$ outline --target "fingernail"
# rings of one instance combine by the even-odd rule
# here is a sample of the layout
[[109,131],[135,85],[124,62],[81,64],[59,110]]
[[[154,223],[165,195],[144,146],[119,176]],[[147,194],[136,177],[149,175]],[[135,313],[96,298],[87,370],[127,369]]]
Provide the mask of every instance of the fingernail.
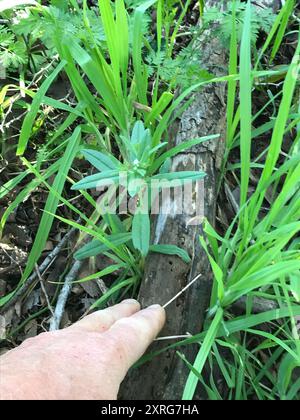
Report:
[[138,302],[137,300],[133,299],[128,299],[124,300],[120,303],[125,304],[137,304]]
[[158,304],[154,304],[152,305],[145,309],[161,309],[162,307],[162,306]]

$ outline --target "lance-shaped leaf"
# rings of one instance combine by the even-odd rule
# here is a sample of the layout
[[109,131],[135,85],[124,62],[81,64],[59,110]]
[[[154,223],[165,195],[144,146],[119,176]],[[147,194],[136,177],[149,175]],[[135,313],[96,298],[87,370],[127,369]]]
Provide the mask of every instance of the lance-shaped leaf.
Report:
[[107,171],[99,173],[86,177],[77,183],[72,186],[73,191],[74,190],[79,190],[83,189],[96,188],[101,186],[105,186],[113,184],[118,184],[119,182],[119,171],[117,170],[110,170],[112,171]]
[[117,234],[111,235],[106,237],[107,241],[111,244],[111,248],[107,245],[102,243],[98,240],[94,240],[89,243],[85,245],[79,250],[75,253],[74,257],[79,260],[80,260],[102,254],[112,248],[125,244],[131,240],[131,233],[123,233],[121,234]]
[[205,177],[206,173],[199,171],[182,171],[180,172],[174,172],[159,174],[156,175],[151,177],[151,180],[172,181],[177,180],[175,181],[179,181],[182,184],[186,182],[189,182],[201,179]]
[[176,255],[180,257],[184,262],[189,263],[191,262],[191,258],[185,250],[174,245],[156,244],[158,245],[151,245],[149,249],[152,252],[164,254],[169,255]]
[[102,172],[103,171],[109,171],[118,169],[121,166],[120,162],[111,155],[109,156],[105,154],[95,150],[91,149],[83,149],[81,152],[87,161],[88,161],[97,169]]
[[132,225],[132,238],[134,247],[140,251],[143,256],[146,256],[149,250],[150,240],[150,219],[148,213],[144,214],[144,213],[139,212],[134,215]]

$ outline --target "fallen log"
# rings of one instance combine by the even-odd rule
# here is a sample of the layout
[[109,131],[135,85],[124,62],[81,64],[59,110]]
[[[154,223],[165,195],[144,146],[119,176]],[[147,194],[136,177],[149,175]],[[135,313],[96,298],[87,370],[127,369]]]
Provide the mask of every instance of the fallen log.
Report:
[[[191,265],[186,264],[179,257],[156,254],[150,254],[146,262],[145,271],[139,294],[139,299],[143,307],[155,303],[165,304],[201,272],[201,278],[167,308],[167,323],[160,336],[173,336],[199,333],[202,329],[211,294],[212,274],[206,253],[199,243],[199,237],[202,233],[201,216],[195,224],[191,224],[191,214],[186,208],[181,214],[174,215],[174,202],[171,197],[168,204],[169,215],[160,213],[153,222],[153,243],[172,244],[186,249],[192,259]],[[174,146],[191,139],[212,134],[220,134],[219,139],[204,143],[176,156],[173,160],[172,171],[205,171],[207,176],[202,183],[203,194],[197,204],[202,207],[202,219],[207,218],[211,224],[215,226],[218,172],[223,158],[226,123],[226,86],[223,82],[208,85],[195,95],[193,102],[183,114],[180,120],[172,129],[171,141]],[[184,387],[189,371],[183,361],[172,351],[167,351],[138,368],[132,370],[122,385],[120,395],[121,399],[135,400],[142,399],[154,400],[181,399]],[[226,75],[228,69],[228,56],[218,39],[212,37],[211,32],[207,30],[194,48],[201,48],[201,67],[218,76]],[[199,348],[199,345],[184,347],[184,353],[188,360],[193,362]],[[258,7],[270,6],[279,7],[279,1],[263,0],[253,3]],[[167,342],[163,340],[155,343],[148,351],[157,351],[166,346]],[[220,1],[211,0],[204,2],[207,8],[220,5]],[[227,2],[221,2],[224,6]]]

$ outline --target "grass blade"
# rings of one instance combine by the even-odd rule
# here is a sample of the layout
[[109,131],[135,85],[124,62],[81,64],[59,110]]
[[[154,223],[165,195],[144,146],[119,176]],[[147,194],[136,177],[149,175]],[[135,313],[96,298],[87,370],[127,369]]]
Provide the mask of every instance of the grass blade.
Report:
[[[55,214],[60,200],[50,192],[45,206],[43,215],[30,253],[28,259],[28,261],[21,280],[23,282],[28,278],[42,253],[52,225],[54,217],[52,214]],[[74,134],[70,137],[68,146],[64,155],[61,159],[59,170],[56,176],[52,187],[60,194],[62,193],[69,170],[78,151],[78,148],[81,137],[81,130],[79,126],[74,130]]]
[[250,174],[251,150],[251,131],[252,109],[252,86],[251,63],[251,4],[249,0],[248,2],[246,10],[244,26],[241,44],[240,59],[240,100],[241,116],[240,120],[241,130],[241,187],[240,206],[244,205],[247,199],[248,189]]
[[33,125],[38,112],[40,106],[47,91],[60,72],[66,65],[66,61],[62,61],[56,68],[51,75],[47,77],[45,81],[42,84],[39,90],[35,96],[32,102],[29,113],[26,116],[22,125],[18,145],[17,151],[17,155],[19,156],[23,155],[26,149],[27,144],[31,135]]
[[[207,359],[212,346],[216,337],[221,322],[223,318],[223,309],[219,308],[206,334],[202,345],[194,363],[193,367],[198,373],[200,375]],[[187,380],[184,390],[182,400],[192,400],[197,386],[198,381],[198,377],[191,371]]]

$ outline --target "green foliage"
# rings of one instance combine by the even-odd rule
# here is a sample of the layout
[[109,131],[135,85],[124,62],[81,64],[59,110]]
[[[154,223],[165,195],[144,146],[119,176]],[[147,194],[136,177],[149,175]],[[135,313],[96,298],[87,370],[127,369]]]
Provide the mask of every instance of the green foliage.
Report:
[[66,63],[62,61],[58,66],[52,73],[43,83],[40,88],[39,92],[35,95],[31,105],[30,113],[27,114],[23,122],[22,128],[20,133],[18,146],[17,151],[17,155],[23,155],[26,149],[27,144],[29,139],[31,135],[33,125],[41,103],[46,93],[54,79],[55,79],[61,70],[62,70]]
[[[226,48],[229,45],[232,32],[232,19],[234,2],[231,1],[226,4],[227,10],[223,11],[216,7],[209,9],[204,15],[204,21],[206,25],[211,27],[214,35],[218,36]],[[261,30],[267,34],[270,30],[275,20],[276,16],[270,8],[262,8],[258,9],[255,5],[251,5],[251,41],[254,45]],[[238,42],[242,40],[243,25],[245,21],[246,9],[246,2],[236,1],[235,4],[235,15],[237,35]]]
[[[18,42],[10,45],[10,63],[13,59],[15,63],[28,63],[32,72],[40,69],[43,64],[58,51],[56,40],[67,38],[75,39],[81,44],[88,44],[95,45],[105,49],[106,37],[101,18],[96,8],[85,8],[84,11],[72,8],[67,0],[62,2],[51,0],[49,7],[42,9],[38,7],[27,9],[25,13],[20,13],[13,19],[14,23],[9,25],[9,29],[5,28],[11,37],[18,38]],[[212,78],[211,74],[199,68],[200,54],[189,46],[184,48],[174,57],[170,57],[170,48],[156,50],[151,48],[146,57],[148,76],[152,76],[156,73],[160,74],[161,83],[168,84],[172,88],[179,86],[184,89],[193,84]],[[148,46],[153,45],[153,34],[149,35],[149,27],[152,18],[146,11],[141,14],[141,34],[148,34],[146,37]],[[180,1],[169,1],[164,4],[164,12],[170,21],[168,27],[173,24],[175,6],[181,8]],[[134,17],[137,13],[131,13],[128,17],[128,34],[129,44],[132,49],[136,38],[134,34],[135,26]],[[139,7],[144,7],[146,1],[127,2],[127,7],[135,10]],[[44,51],[42,53],[35,47],[42,41]],[[198,29],[191,29],[195,32],[194,36],[198,36]],[[3,61],[7,62],[9,57],[4,57]],[[115,13],[115,8],[113,4],[112,9]],[[171,44],[175,41],[170,39]]]
[[[157,166],[156,162],[161,154],[162,149],[166,147],[167,143],[162,143],[154,148],[150,130],[145,128],[142,121],[138,121],[134,124],[130,138],[124,136],[120,136],[122,143],[122,150],[124,151],[123,162],[117,160],[113,155],[107,154],[91,149],[83,150],[82,153],[89,162],[100,172],[89,176],[76,183],[72,188],[76,190],[95,188],[112,185],[120,185],[128,189],[129,196],[137,198],[138,204],[133,217],[132,224],[132,238],[133,246],[141,252],[142,256],[146,256],[149,250],[150,244],[150,205],[155,196],[153,196],[152,185],[152,181],[169,181],[176,180],[184,183],[199,179],[206,175],[202,172],[180,172],[164,173],[165,166]],[[91,244],[84,247],[84,251],[87,249],[94,254],[88,254],[80,252],[80,258],[84,255],[94,255],[95,250],[103,253],[103,246]],[[178,149],[174,148],[168,151],[168,158],[178,153]],[[210,137],[197,139],[194,143],[198,144],[206,140],[216,136],[208,136]],[[153,251],[165,251],[170,252],[169,248],[160,247],[162,248],[152,248]],[[170,187],[170,184],[159,183],[159,188]],[[116,237],[117,241],[125,239],[128,241],[126,235]],[[188,141],[181,149],[186,149],[192,146]],[[153,175],[158,169],[160,173],[157,175]],[[165,161],[163,154],[161,162]],[[156,188],[153,195],[157,194]],[[106,193],[109,197],[110,192]]]
[[191,44],[190,46],[183,48],[174,58],[166,57],[166,51],[160,51],[156,52],[152,49],[146,60],[148,64],[148,74],[151,76],[159,71],[161,81],[174,87],[179,87],[184,90],[196,83],[198,83],[212,79],[214,76],[207,71],[201,68],[200,64],[201,62],[201,50],[195,50]]
[[25,270],[22,277],[22,281],[24,281],[28,278],[35,266],[45,246],[54,218],[53,213],[55,214],[60,200],[59,197],[63,190],[69,170],[77,153],[78,148],[81,138],[81,131],[80,127],[77,127],[70,139],[64,155],[61,159],[60,163],[60,167],[53,183],[53,187],[54,193],[49,193],[45,206],[44,211],[33,246],[32,247]]
[[[256,33],[256,22],[252,23],[250,2],[248,2],[243,26],[240,56],[240,103],[235,116],[232,101],[236,88],[235,84],[230,84],[228,94],[228,133],[227,144],[230,149],[238,144],[241,154],[241,166],[239,164],[240,206],[234,219],[222,237],[207,221],[204,230],[209,247],[202,237],[200,241],[208,256],[214,276],[214,283],[207,325],[201,341],[201,347],[193,365],[185,360],[190,370],[189,378],[186,383],[183,398],[192,400],[198,381],[204,384],[209,396],[220,399],[213,381],[210,388],[203,378],[202,371],[206,362],[220,369],[229,388],[229,399],[288,399],[288,395],[299,400],[300,383],[293,380],[293,372],[300,364],[300,341],[295,319],[297,315],[298,290],[300,267],[300,254],[297,240],[300,230],[300,202],[299,198],[300,160],[299,152],[293,155],[293,146],[281,164],[277,166],[285,134],[290,126],[295,126],[299,120],[299,114],[293,114],[293,103],[299,66],[300,38],[296,47],[294,58],[289,66],[283,85],[281,101],[272,125],[272,135],[266,151],[266,156],[256,189],[249,198],[249,179],[251,164],[251,142],[257,135],[251,135],[251,130],[254,119],[251,114],[252,110],[252,79],[250,42],[253,23]],[[260,328],[254,329],[242,322],[249,322],[256,316],[262,323],[268,311],[252,316],[255,299],[268,299],[276,303],[279,308],[285,308],[287,320],[279,325],[275,323],[267,332]],[[224,319],[232,316],[232,305],[242,298],[246,299],[246,316],[240,319],[240,326],[245,333],[231,334]],[[289,20],[291,9],[284,7],[271,31],[272,37],[267,39],[267,45],[274,39],[278,28]],[[237,65],[235,58],[237,54],[235,32],[237,22],[232,23],[230,71],[235,72]],[[269,190],[274,192],[269,209],[263,208],[264,199]],[[225,349],[231,353],[232,361],[227,360],[223,363],[221,353]],[[232,136],[237,128],[236,118],[239,124],[238,143],[232,142]],[[249,344],[257,336],[263,339],[254,349]],[[263,349],[267,359],[260,360],[260,353]],[[295,139],[295,144],[299,144],[299,132]],[[273,366],[274,372],[269,374]]]
[[46,8],[42,9],[38,6],[15,12],[8,21],[6,26],[0,25],[0,39],[1,43],[0,52],[0,59],[7,70],[11,73],[18,69],[20,64],[28,68],[32,73],[36,72],[52,58],[57,52],[55,45],[54,38],[72,37],[82,41],[90,42],[96,40],[98,44],[105,40],[103,28],[102,24],[94,9],[88,9],[86,12],[86,19],[88,19],[90,27],[90,33],[86,28],[81,11],[72,9],[69,1],[61,1],[51,0],[46,14],[45,12]]
[[[86,2],[50,0],[45,7],[38,5],[21,11],[5,11],[5,24],[0,27],[0,60],[14,76],[19,73],[27,99],[18,100],[18,106],[28,110],[20,131],[18,154],[26,153],[44,105],[64,116],[59,123],[52,121],[52,138],[47,130],[43,145],[39,143],[34,165],[22,157],[26,170],[0,187],[0,199],[20,189],[1,216],[0,229],[1,234],[8,219],[27,198],[41,185],[49,191],[36,237],[21,281],[25,281],[39,260],[55,217],[63,223],[80,231],[80,241],[88,236],[92,239],[75,253],[75,258],[82,259],[105,255],[113,262],[99,272],[90,275],[79,282],[90,281],[115,273],[110,288],[91,307],[100,309],[107,301],[116,302],[128,295],[136,295],[138,283],[143,273],[144,257],[150,252],[175,255],[190,264],[190,257],[185,250],[169,244],[150,244],[150,197],[145,195],[145,186],[162,181],[190,182],[205,176],[202,172],[170,172],[172,157],[207,140],[217,139],[218,135],[192,139],[170,149],[168,132],[169,126],[191,100],[184,102],[196,90],[209,83],[228,82],[226,147],[220,185],[227,171],[238,183],[240,194],[235,216],[221,232],[205,221],[200,243],[207,255],[213,274],[213,286],[210,305],[202,332],[170,345],[170,350],[182,345],[201,345],[194,361],[187,360],[184,354],[179,355],[190,371],[183,393],[183,399],[192,399],[199,381],[211,399],[221,399],[213,373],[207,382],[202,372],[205,366],[218,369],[228,388],[228,399],[299,399],[300,381],[294,377],[300,362],[300,344],[296,321],[299,316],[300,228],[300,205],[299,106],[297,99],[300,45],[296,50],[293,62],[275,75],[285,79],[277,85],[279,92],[253,117],[252,112],[252,93],[255,88],[264,89],[260,82],[262,73],[266,84],[275,71],[256,72],[264,56],[264,67],[269,59],[263,55],[271,48],[269,63],[274,59],[285,38],[295,1],[287,0],[277,17],[268,9],[259,10],[255,7],[240,1],[227,3],[227,12],[222,12],[217,8],[206,10],[204,0],[198,2],[205,27],[186,27],[184,17],[194,2],[170,0],[147,1],[141,0],[100,0],[99,7],[89,8]],[[229,76],[218,78],[201,69],[201,45],[182,47],[178,41],[182,36],[195,40],[207,27],[230,48]],[[113,197],[110,186],[123,187],[122,173],[128,179],[128,195],[137,204],[134,212],[129,211],[119,216],[112,211],[102,212],[89,189],[104,187],[104,202],[118,207],[124,195],[121,187]],[[61,71],[73,90],[72,104],[47,97],[48,89]],[[72,177],[77,167],[75,156],[84,158],[97,170],[75,183]],[[254,161],[251,152],[256,137],[270,131],[272,135],[260,157]],[[27,87],[34,74],[46,63],[57,60],[46,72],[38,90]],[[252,52],[260,30],[269,34],[252,71]],[[278,308],[255,313],[256,299],[271,301]],[[272,118],[256,128],[257,122],[269,104],[274,108]],[[66,196],[71,184],[80,198],[81,208]],[[0,90],[0,104],[3,109],[9,106],[5,98],[11,84]],[[237,317],[233,309],[241,301],[247,302],[245,314]],[[292,146],[283,153],[282,148],[287,134],[294,137]],[[250,175],[254,167],[257,187],[249,194]],[[0,299],[1,307],[15,294],[15,290]],[[235,164],[228,165],[228,156],[235,149]],[[89,215],[81,209],[86,203],[90,209]],[[182,93],[175,96],[176,87],[181,87]]]
[[18,69],[20,65],[24,65],[28,61],[27,48],[25,43],[22,39],[17,40],[14,33],[10,30],[2,25],[0,25],[0,64],[8,71],[14,71]]

